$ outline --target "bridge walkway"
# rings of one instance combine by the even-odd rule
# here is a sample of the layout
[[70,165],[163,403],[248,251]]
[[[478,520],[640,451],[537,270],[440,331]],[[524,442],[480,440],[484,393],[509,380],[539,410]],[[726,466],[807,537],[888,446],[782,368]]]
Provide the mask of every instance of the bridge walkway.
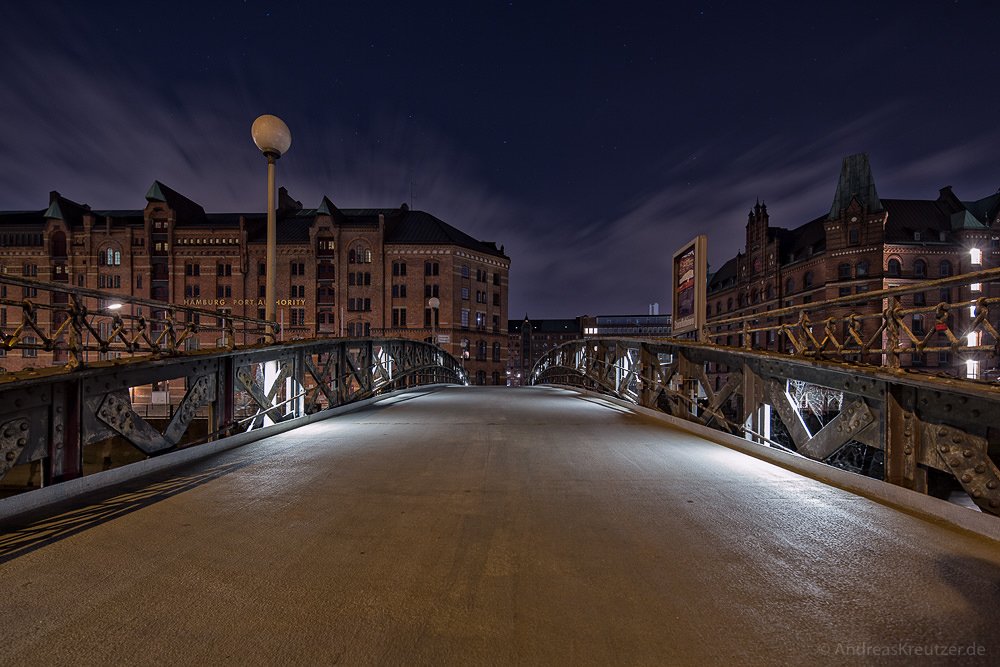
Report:
[[610,402],[555,388],[455,388],[421,390],[212,457],[159,477],[148,478],[24,526],[8,526],[0,539],[0,663],[352,664],[609,663],[673,664],[879,661],[869,652],[895,646],[981,646],[987,662],[1000,657],[1000,550],[995,542],[920,519],[704,440]]

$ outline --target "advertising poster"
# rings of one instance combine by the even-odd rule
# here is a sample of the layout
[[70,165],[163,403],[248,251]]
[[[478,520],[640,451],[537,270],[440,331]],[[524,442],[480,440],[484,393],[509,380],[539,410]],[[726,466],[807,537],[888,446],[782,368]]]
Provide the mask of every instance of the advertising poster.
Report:
[[700,331],[705,319],[707,280],[707,236],[699,235],[681,247],[673,256],[673,274],[672,295],[673,299],[672,330],[674,335]]

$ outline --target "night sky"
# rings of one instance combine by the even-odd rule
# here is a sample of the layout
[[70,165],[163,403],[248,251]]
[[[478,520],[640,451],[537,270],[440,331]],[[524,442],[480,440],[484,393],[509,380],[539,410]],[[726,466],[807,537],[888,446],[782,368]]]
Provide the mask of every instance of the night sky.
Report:
[[679,244],[701,231],[709,235],[710,261],[715,269],[742,246],[747,212],[758,196],[767,202],[773,226],[795,227],[829,210],[844,154],[869,152],[880,196],[933,199],[945,184],[964,200],[984,197],[1000,187],[1000,2],[718,2],[608,3],[464,2],[458,3],[206,2],[5,2],[0,10],[0,210],[45,209],[50,189],[97,208],[143,208],[146,189],[156,178],[214,211],[263,211],[265,162],[249,138],[250,124],[261,113],[279,114],[291,128],[293,145],[279,163],[279,182],[307,207],[316,207],[325,193],[340,207],[393,206],[409,201],[477,237],[504,244],[511,259],[511,317],[643,313],[654,300],[667,312],[670,257]]

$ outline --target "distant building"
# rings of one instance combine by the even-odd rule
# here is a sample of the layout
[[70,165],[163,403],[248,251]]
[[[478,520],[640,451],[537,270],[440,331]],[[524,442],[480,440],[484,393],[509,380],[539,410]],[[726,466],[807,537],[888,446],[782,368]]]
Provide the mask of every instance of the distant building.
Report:
[[650,314],[646,315],[582,316],[580,320],[585,338],[613,337],[631,337],[650,338],[671,336],[671,315]]
[[[759,202],[748,213],[745,250],[728,261],[708,279],[708,330],[725,335],[718,343],[738,346],[743,344],[741,331],[730,325],[713,325],[713,321],[744,315],[759,314],[761,324],[781,324],[780,319],[766,315],[771,310],[925,281],[1000,266],[1000,192],[972,201],[959,200],[950,186],[941,188],[935,200],[885,199],[878,196],[867,154],[845,157],[830,211],[791,229],[772,226],[766,205]],[[986,369],[979,358],[957,358],[949,352],[902,355],[902,366],[926,366],[953,375],[982,377]],[[996,286],[976,284],[903,297],[903,308],[999,296],[1000,290]],[[812,322],[852,312],[881,313],[881,302],[810,311]],[[787,352],[787,342],[772,332],[755,334],[754,348]],[[907,315],[907,323],[915,335],[922,335],[935,324],[926,314]],[[948,317],[957,332],[971,319],[967,312],[954,312]],[[724,379],[725,370],[709,366],[717,387]],[[937,334],[947,346],[946,333]]]
[[[435,333],[443,349],[463,359],[472,383],[505,384],[509,257],[492,242],[479,241],[426,212],[397,208],[340,209],[325,196],[316,208],[306,208],[279,189],[277,232],[277,312],[283,340],[319,337],[397,337],[430,341]],[[266,223],[265,213],[206,213],[201,205],[156,181],[145,195],[145,207],[133,210],[95,210],[52,192],[47,209],[23,212],[0,212],[0,272],[102,290],[110,302],[121,294],[214,310],[222,318],[228,314],[264,318]],[[66,362],[65,351],[17,350],[0,359],[0,368],[11,371]],[[217,345],[214,334],[200,334],[187,341],[191,348]],[[20,318],[0,308],[3,325],[16,325]],[[434,312],[427,304],[430,297],[439,297],[440,307]],[[30,295],[33,301],[47,303],[48,294]]]
[[532,320],[526,315],[521,322],[510,322],[508,326],[508,353],[507,382],[508,386],[520,386],[527,378],[535,362],[547,351],[565,342],[582,338],[582,330],[579,318],[569,319],[544,319]]
[[546,352],[564,343],[585,338],[603,337],[620,338],[637,337],[648,338],[669,336],[671,329],[671,315],[582,316],[571,319],[530,319],[526,316],[521,322],[509,321],[508,364],[507,374],[509,386],[520,386],[528,377],[533,366]]

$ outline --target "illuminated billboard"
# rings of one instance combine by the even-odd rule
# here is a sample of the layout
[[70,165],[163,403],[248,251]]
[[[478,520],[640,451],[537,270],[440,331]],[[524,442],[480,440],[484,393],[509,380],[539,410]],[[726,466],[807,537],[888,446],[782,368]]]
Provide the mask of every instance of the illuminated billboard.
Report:
[[673,299],[672,314],[672,330],[674,335],[696,332],[699,338],[706,318],[707,262],[707,236],[699,235],[673,253],[672,295]]

